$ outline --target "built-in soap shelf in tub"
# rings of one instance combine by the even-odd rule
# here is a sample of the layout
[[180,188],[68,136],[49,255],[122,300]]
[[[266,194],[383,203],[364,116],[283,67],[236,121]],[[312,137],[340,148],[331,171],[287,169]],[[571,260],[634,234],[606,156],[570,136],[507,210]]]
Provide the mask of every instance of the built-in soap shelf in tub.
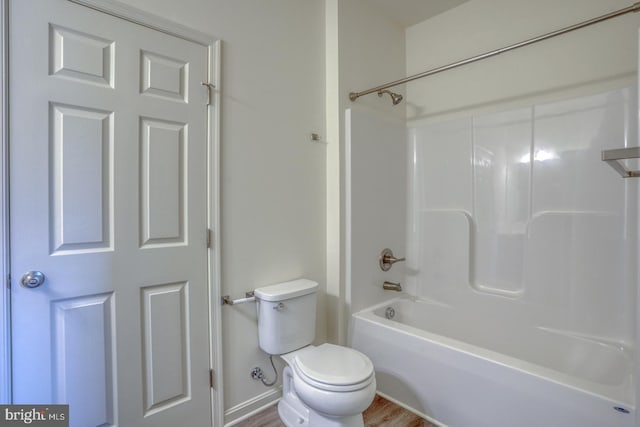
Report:
[[[596,274],[601,270],[606,276],[617,279],[624,269],[624,247],[621,243],[624,227],[622,218],[613,212],[585,211],[547,211],[537,212],[524,222],[520,233],[496,234],[488,243],[478,241],[479,227],[474,218],[468,211],[452,209],[448,210],[424,210],[419,212],[418,238],[427,244],[418,249],[418,269],[421,281],[444,292],[456,289],[462,291],[470,287],[479,292],[515,298],[521,297],[526,291],[532,299],[544,298],[540,293],[554,295],[558,301],[564,301],[571,284],[577,280],[586,288],[600,289],[603,274]],[[500,255],[502,269],[495,266],[483,267],[482,262]],[[535,284],[534,288],[527,290],[530,284]]]

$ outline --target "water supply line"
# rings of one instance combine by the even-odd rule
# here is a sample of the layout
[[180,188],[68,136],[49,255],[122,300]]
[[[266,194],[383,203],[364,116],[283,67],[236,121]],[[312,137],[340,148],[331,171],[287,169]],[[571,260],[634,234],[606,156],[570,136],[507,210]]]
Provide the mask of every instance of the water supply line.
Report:
[[[378,86],[359,92],[349,92],[349,99],[353,102],[362,96],[377,92],[381,97],[385,90],[393,87],[419,79],[472,63],[482,60],[516,49],[571,32],[592,25],[633,12],[634,13],[640,11],[640,1],[630,6],[595,18],[542,35],[498,49],[494,50],[446,65],[428,70],[417,74],[394,81]],[[398,104],[392,96],[393,104]]]
[[278,379],[278,372],[274,364],[272,355],[269,355],[269,359],[274,372],[275,377],[273,381],[269,382],[262,371],[260,367],[254,367],[251,372],[251,378],[255,380],[261,380],[262,384],[268,387],[275,385]]

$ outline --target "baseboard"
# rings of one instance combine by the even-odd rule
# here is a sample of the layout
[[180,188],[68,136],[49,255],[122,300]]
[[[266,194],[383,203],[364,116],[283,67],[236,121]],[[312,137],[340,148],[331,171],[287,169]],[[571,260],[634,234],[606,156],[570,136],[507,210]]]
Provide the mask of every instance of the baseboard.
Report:
[[378,391],[376,393],[380,396],[389,401],[424,419],[437,426],[442,427],[449,427],[438,420],[436,420],[429,416],[405,404],[382,392]]
[[275,404],[279,401],[282,396],[282,387],[276,387],[251,399],[234,406],[225,411],[224,416],[225,423],[223,427],[230,427],[260,412],[266,408]]

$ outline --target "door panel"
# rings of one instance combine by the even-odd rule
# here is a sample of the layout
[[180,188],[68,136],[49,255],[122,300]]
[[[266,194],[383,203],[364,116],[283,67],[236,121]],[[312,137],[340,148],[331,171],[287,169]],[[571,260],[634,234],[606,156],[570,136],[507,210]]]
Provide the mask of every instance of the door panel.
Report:
[[[142,289],[143,297],[143,345],[144,375],[143,391],[145,406],[145,415],[160,411],[169,406],[189,399],[190,391],[190,376],[188,336],[188,307],[185,303],[188,298],[188,284],[183,282],[147,287]],[[164,338],[167,334],[171,339]]]
[[50,103],[50,125],[51,129],[50,142],[50,234],[52,255],[78,254],[92,252],[113,250],[113,217],[112,213],[113,203],[111,196],[113,188],[113,112],[60,104]]
[[[114,363],[116,356],[115,318],[113,293],[106,293],[51,302],[52,320],[52,397],[54,402],[80,402],[84,405],[81,416],[84,423],[89,426],[112,425],[116,424],[116,406],[117,394],[116,387],[117,381]],[[92,330],[89,335],[87,329]],[[78,411],[74,410],[74,417]]]
[[141,141],[140,163],[141,173],[141,215],[140,222],[142,230],[141,247],[173,246],[186,244],[185,228],[186,196],[184,187],[188,173],[184,164],[186,145],[186,140],[188,136],[188,125],[184,123],[161,121],[154,119],[142,118],[140,123],[142,132]]
[[[60,0],[15,0],[10,2],[10,153],[11,172],[10,195],[14,403],[69,403],[71,425],[79,427],[110,425],[176,427],[188,419],[191,426],[211,425],[211,392],[208,379],[209,349],[206,226],[207,213],[206,158],[206,93],[200,82],[208,82],[207,47]],[[20,286],[20,276],[28,270],[40,270],[48,277],[43,285],[30,289]]]

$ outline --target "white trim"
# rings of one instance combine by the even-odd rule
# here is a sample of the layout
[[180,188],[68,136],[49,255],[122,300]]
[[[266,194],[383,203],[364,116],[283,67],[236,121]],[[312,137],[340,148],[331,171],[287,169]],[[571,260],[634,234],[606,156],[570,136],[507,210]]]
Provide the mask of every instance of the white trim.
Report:
[[[636,409],[634,412],[635,418],[634,426],[640,426],[640,352],[636,349],[634,358],[635,366],[633,376],[635,383],[635,398],[633,403]],[[640,277],[636,268],[636,287],[635,310],[635,348],[637,349],[640,344],[640,311]],[[636,118],[640,118],[640,56],[637,57],[638,67],[634,78],[636,86],[636,111],[634,111]],[[636,253],[636,258],[640,250],[640,222],[636,219],[636,240],[635,247],[631,251]],[[638,29],[637,43],[636,47],[638,56],[640,54],[640,29]],[[640,197],[637,198],[635,207],[636,213],[640,212]],[[640,141],[636,140],[631,143],[632,146],[640,145]],[[640,195],[640,187],[636,186],[635,194]],[[640,132],[640,122],[636,124],[636,132]],[[632,185],[626,189],[634,188]],[[640,133],[638,133],[636,139]]]
[[10,322],[10,291],[6,285],[6,278],[9,272],[8,256],[9,252],[8,225],[8,162],[8,134],[9,114],[8,107],[9,103],[8,96],[8,28],[9,24],[8,9],[8,0],[0,0],[0,21],[2,30],[0,34],[0,72],[1,76],[0,95],[1,104],[0,133],[1,144],[0,155],[0,261],[0,362],[0,400],[0,404],[11,403],[11,345]]
[[217,40],[216,38],[165,18],[130,6],[122,3],[116,0],[67,0],[80,5],[85,6],[130,22],[147,27],[151,29],[206,46],[213,46]]
[[247,419],[260,412],[266,408],[275,404],[280,400],[282,393],[282,387],[276,387],[254,397],[231,408],[224,412],[225,419],[230,420],[227,424],[224,424],[225,427],[231,427]]
[[213,426],[222,426],[224,422],[222,345],[221,286],[221,276],[220,272],[221,264],[220,253],[221,249],[220,240],[221,231],[220,226],[220,117],[221,95],[220,89],[221,59],[221,42],[218,41],[209,46],[209,69],[208,73],[209,83],[214,84],[213,93],[211,100],[212,104],[208,106],[208,126],[207,130],[208,148],[207,174],[208,190],[208,227],[212,233],[209,254],[209,305],[210,355],[210,364],[215,374],[212,392],[212,412]]

